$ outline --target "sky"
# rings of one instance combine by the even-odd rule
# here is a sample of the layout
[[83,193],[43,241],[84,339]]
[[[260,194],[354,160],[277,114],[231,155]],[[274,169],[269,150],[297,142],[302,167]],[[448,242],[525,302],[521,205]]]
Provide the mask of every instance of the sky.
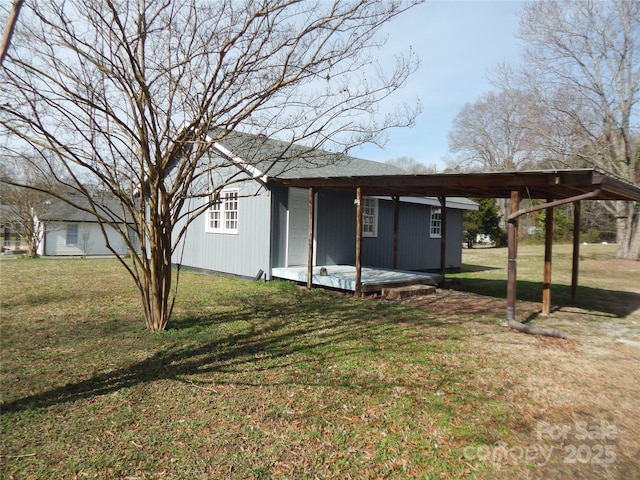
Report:
[[421,63],[419,70],[410,78],[406,87],[394,94],[391,100],[413,102],[417,96],[422,104],[422,112],[413,128],[393,129],[388,132],[385,149],[370,145],[351,151],[353,156],[382,162],[404,156],[412,158],[428,166],[435,165],[439,172],[446,167],[445,158],[449,156],[448,135],[452,127],[452,121],[465,104],[475,102],[484,93],[494,89],[487,78],[488,71],[504,61],[517,65],[519,57],[519,47],[516,35],[518,28],[518,13],[524,3],[518,1],[458,0],[429,1],[406,12],[387,26],[388,42],[385,48],[391,53],[407,53],[410,46],[417,52]]

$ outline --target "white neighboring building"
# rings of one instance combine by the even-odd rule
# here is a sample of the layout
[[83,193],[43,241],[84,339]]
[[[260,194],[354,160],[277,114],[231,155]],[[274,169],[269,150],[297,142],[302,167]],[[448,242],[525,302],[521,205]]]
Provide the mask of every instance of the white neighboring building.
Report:
[[[47,219],[40,219],[43,225],[42,232],[42,238],[38,250],[38,255],[51,256],[91,256],[126,255],[128,251],[125,242],[113,226],[106,224],[101,225],[91,213],[66,205],[61,208],[48,210]],[[113,212],[117,212],[117,202],[112,199],[100,199],[106,211],[110,206]],[[88,204],[87,200],[73,199],[78,204]],[[134,231],[128,226],[130,236],[134,236]]]

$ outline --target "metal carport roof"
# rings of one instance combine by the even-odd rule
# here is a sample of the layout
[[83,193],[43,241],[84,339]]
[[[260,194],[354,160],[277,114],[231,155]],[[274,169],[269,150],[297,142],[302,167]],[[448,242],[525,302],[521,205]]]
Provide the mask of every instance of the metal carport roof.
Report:
[[334,190],[351,191],[362,188],[364,195],[442,196],[447,197],[510,198],[513,191],[521,191],[524,198],[552,200],[564,199],[587,193],[595,193],[593,199],[640,201],[640,187],[592,169],[574,170],[546,170],[513,172],[393,175],[288,178],[271,178],[275,183],[282,186],[297,187],[309,187]]
[[[273,183],[285,187],[310,188],[310,211],[313,212],[313,190],[324,189],[355,192],[359,201],[363,195],[410,196],[422,196],[439,197],[445,206],[446,197],[507,198],[511,199],[511,212],[508,218],[508,268],[507,291],[507,319],[511,327],[531,333],[539,333],[515,320],[515,303],[517,252],[517,229],[519,215],[536,210],[545,209],[550,212],[555,206],[566,203],[574,203],[574,242],[572,284],[572,299],[577,289],[577,274],[579,242],[579,205],[581,200],[616,200],[640,202],[640,187],[594,169],[570,169],[509,172],[397,175],[375,175],[328,177],[308,175],[303,178],[270,178]],[[549,314],[551,277],[550,273],[552,236],[547,227],[545,247],[545,273],[542,312]],[[362,237],[359,229],[356,241],[356,285],[359,281],[360,253]],[[518,209],[522,199],[543,199],[546,203],[525,209]],[[358,224],[362,222],[362,209],[358,207]],[[313,227],[313,219],[310,213],[310,232]],[[312,253],[313,244],[310,239],[309,248]],[[560,332],[541,332],[547,334],[560,334]],[[308,267],[311,271],[311,252]],[[356,287],[356,296],[361,291]],[[445,241],[440,248],[445,249]]]

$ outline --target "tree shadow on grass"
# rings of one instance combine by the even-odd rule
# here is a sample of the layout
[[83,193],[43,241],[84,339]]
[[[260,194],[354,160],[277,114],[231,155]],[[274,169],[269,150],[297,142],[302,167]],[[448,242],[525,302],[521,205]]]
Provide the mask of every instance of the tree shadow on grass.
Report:
[[497,270],[502,270],[500,269],[502,268],[489,266],[473,264],[465,264],[463,263],[460,270],[462,272],[479,272]]
[[[195,329],[184,336],[179,336],[176,342],[143,360],[121,368],[95,375],[88,379],[70,383],[6,403],[2,407],[3,413],[42,408],[73,402],[160,380],[182,380],[191,375],[209,373],[228,373],[239,374],[289,366],[301,362],[326,362],[346,354],[357,354],[358,350],[373,347],[368,339],[385,337],[385,331],[400,322],[411,322],[414,317],[398,315],[393,307],[367,302],[342,301],[328,296],[326,300],[320,302],[311,299],[296,303],[259,306],[255,304],[243,311],[185,319],[175,324],[176,335],[185,330]],[[216,326],[238,322],[243,325],[226,334],[218,334]],[[344,346],[335,350],[324,347],[343,344],[351,345],[347,351]],[[216,337],[208,341],[199,341],[206,335]],[[401,339],[394,347],[401,348],[406,339]],[[256,368],[256,364],[265,358],[271,359]],[[300,319],[300,312],[304,312],[304,319]]]
[[[602,289],[584,286],[578,286],[576,303],[571,303],[571,286],[559,284],[551,284],[551,301],[553,305],[560,305],[564,306],[571,305],[588,310],[597,312],[623,319],[640,308],[640,294],[632,292]],[[477,294],[499,298],[504,298],[506,303],[507,284],[506,280],[468,279],[464,279],[462,290]],[[542,282],[536,282],[517,280],[516,295],[518,300],[533,302],[541,302],[543,287]]]

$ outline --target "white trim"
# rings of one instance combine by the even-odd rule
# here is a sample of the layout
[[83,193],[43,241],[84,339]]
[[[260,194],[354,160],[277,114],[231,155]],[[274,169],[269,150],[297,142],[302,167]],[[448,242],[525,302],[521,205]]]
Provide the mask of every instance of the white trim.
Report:
[[364,214],[365,205],[363,205],[363,237],[372,238],[376,238],[378,235],[378,230],[379,208],[379,199],[375,197],[365,196],[363,199],[363,203],[366,203],[366,200],[373,201],[373,232],[366,232],[364,229],[364,220],[365,212]]
[[[458,197],[446,197],[446,207],[450,209],[471,210],[478,210],[479,208],[478,204],[469,199]],[[441,206],[439,199],[435,197],[416,197],[400,196],[399,201],[405,203],[410,203],[434,206]],[[391,201],[393,199],[389,196],[376,196],[372,198],[377,198],[381,200]]]
[[206,135],[206,142],[212,142],[212,146],[225,157],[237,164],[243,169],[249,173],[253,179],[258,179],[266,183],[268,180],[268,176],[255,167],[249,164],[240,157],[236,155],[218,142],[214,142],[212,138]]
[[[441,206],[432,206],[430,210],[429,221],[429,238],[442,238],[442,210]],[[437,213],[440,217],[437,219],[438,225],[438,232],[434,234],[434,215]]]
[[[205,221],[205,232],[208,233],[231,234],[238,234],[239,228],[239,189],[223,189],[219,194],[219,201],[213,202],[206,212]],[[216,219],[220,226],[215,228],[211,225],[212,221],[212,215],[216,212],[218,212],[218,218]],[[227,201],[235,201],[235,209],[228,210],[225,208]],[[235,219],[230,219],[226,218],[227,213],[231,212],[235,212]],[[230,229],[227,225],[229,221],[234,222],[236,227]],[[235,194],[235,198],[233,198],[233,194]]]

